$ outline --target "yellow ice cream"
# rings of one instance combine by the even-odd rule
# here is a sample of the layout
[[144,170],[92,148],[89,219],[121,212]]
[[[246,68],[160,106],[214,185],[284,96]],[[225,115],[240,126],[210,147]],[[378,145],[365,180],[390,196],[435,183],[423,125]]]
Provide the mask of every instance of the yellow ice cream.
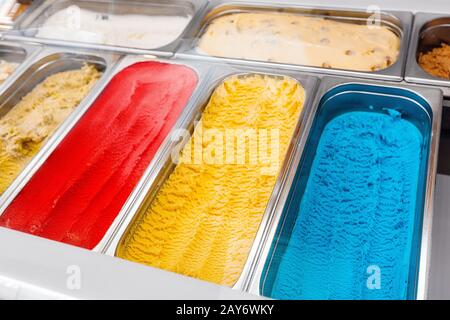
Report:
[[86,65],[81,69],[68,71],[51,75],[38,85],[7,113],[0,120],[0,194],[4,192],[31,159],[39,150],[45,141],[78,105],[100,77],[101,73],[94,66]]
[[[181,160],[157,193],[138,214],[138,218],[125,235],[118,248],[117,255],[126,259],[220,284],[231,286],[236,282],[241,273],[273,188],[303,106],[305,93],[300,84],[292,78],[251,74],[243,76],[231,76],[216,88],[193,135],[182,151]],[[243,139],[242,132],[257,134],[253,138]],[[244,139],[248,144],[241,146]],[[262,152],[267,147],[267,152]]]
[[327,19],[282,13],[234,13],[221,16],[212,20],[206,29],[198,44],[198,51],[214,56],[297,64],[311,66],[362,71],[374,71],[387,68],[396,61],[399,53],[400,43],[400,38],[385,26],[369,26],[335,21]]

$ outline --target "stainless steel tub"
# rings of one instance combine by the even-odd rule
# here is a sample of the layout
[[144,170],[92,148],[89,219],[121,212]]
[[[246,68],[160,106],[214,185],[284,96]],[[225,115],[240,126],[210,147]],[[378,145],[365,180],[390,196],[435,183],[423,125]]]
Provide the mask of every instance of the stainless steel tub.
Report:
[[[386,84],[371,82],[357,82],[334,78],[325,78],[322,83],[314,102],[314,112],[307,122],[308,139],[306,135],[298,143],[293,164],[289,170],[289,177],[280,192],[280,200],[273,213],[272,227],[260,244],[259,254],[255,259],[246,289],[252,294],[267,294],[267,285],[270,289],[270,280],[277,271],[277,263],[281,253],[277,244],[283,236],[288,237],[289,230],[296,218],[291,211],[287,210],[292,197],[293,187],[303,185],[303,190],[308,178],[310,166],[313,160],[321,129],[326,120],[321,114],[321,106],[335,98],[357,94],[354,99],[358,108],[376,110],[389,106],[402,112],[424,135],[423,157],[420,166],[420,181],[417,193],[417,206],[415,216],[415,227],[412,243],[417,244],[417,250],[415,250],[409,265],[410,273],[408,292],[408,298],[415,298],[422,299],[426,298],[429,273],[429,264],[433,210],[433,198],[437,165],[437,157],[442,108],[442,95],[439,90],[420,87],[410,87],[402,85]],[[349,109],[348,103],[337,107],[333,112],[342,112]]]
[[418,64],[418,60],[421,53],[424,53],[436,47],[439,47],[443,43],[450,45],[450,15],[426,13],[417,13],[415,16],[414,25],[412,33],[408,56],[405,78],[407,82],[426,84],[436,86],[443,90],[445,96],[450,96],[450,80],[436,77],[428,73]]
[[412,23],[412,14],[407,12],[393,11],[384,11],[379,14],[380,24],[387,27],[399,37],[401,42],[399,55],[395,63],[386,69],[372,72],[345,70],[324,68],[282,63],[268,62],[220,57],[213,57],[202,54],[196,50],[197,43],[207,27],[214,18],[231,13],[252,12],[280,12],[298,15],[318,17],[356,24],[362,24],[370,22],[373,18],[372,14],[365,11],[354,9],[344,9],[312,7],[307,7],[291,3],[278,3],[274,4],[262,3],[255,1],[235,1],[213,0],[208,5],[199,19],[192,24],[183,41],[183,45],[176,54],[181,57],[187,55],[192,56],[197,59],[219,60],[225,62],[241,63],[246,65],[279,67],[283,66],[292,70],[296,70],[315,73],[338,75],[396,81],[402,81],[411,25]]
[[[160,0],[150,1],[134,0],[128,1],[122,0],[118,1],[102,0],[63,0],[59,1],[45,0],[41,0],[34,4],[31,11],[30,10],[20,18],[13,32],[5,34],[6,39],[27,39],[53,45],[67,45],[86,48],[106,50],[125,53],[148,54],[156,53],[160,56],[171,56],[178,46],[180,41],[189,25],[194,19],[198,13],[206,4],[206,0],[172,0],[168,1]],[[161,15],[190,17],[190,21],[182,32],[170,43],[158,48],[143,48],[121,47],[112,45],[108,45],[67,41],[60,39],[53,39],[37,38],[36,34],[47,18],[59,11],[72,5],[94,12],[123,15],[130,14],[136,14],[148,16],[150,20],[152,16]]]

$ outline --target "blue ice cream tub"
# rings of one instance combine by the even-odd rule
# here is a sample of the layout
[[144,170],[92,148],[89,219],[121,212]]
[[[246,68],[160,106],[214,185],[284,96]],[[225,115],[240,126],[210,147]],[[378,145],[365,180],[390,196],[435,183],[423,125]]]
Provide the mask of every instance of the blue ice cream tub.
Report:
[[436,172],[437,150],[441,117],[442,93],[434,89],[367,82],[355,82],[334,78],[324,78],[314,104],[315,111],[308,120],[306,133],[297,147],[296,157],[272,215],[272,221],[261,243],[248,284],[249,292],[273,298],[287,299],[425,299],[428,274],[428,256],[431,235],[433,194]]

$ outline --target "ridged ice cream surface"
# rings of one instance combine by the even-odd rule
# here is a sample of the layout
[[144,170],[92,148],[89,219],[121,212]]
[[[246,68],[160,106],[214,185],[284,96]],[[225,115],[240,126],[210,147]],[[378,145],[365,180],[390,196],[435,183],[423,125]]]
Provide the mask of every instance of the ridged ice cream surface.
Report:
[[275,267],[268,272],[275,272],[272,290],[265,293],[274,298],[287,299],[406,299],[410,264],[414,263],[412,238],[414,232],[419,173],[423,136],[417,127],[392,109],[385,113],[359,111],[348,112],[338,116],[327,123],[321,135],[304,193],[298,205],[289,206],[290,213],[297,216],[290,237],[284,236],[278,243],[279,253],[274,255]]
[[121,70],[116,74],[91,106],[25,186],[0,218],[0,225],[16,230],[89,249],[93,249],[101,240],[151,161],[187,103],[197,84],[197,74],[189,67],[183,65],[146,61],[133,64]]
[[4,192],[25,166],[40,149],[44,142],[71,113],[88,93],[95,83],[99,80],[101,73],[93,65],[86,65],[80,69],[66,71],[54,74],[48,77],[23,97],[19,103],[15,106],[0,119],[0,194]]
[[[139,217],[122,239],[117,255],[122,258],[224,285],[231,286],[238,280],[246,260],[278,175],[280,164],[284,158],[294,130],[299,120],[305,96],[304,90],[298,82],[292,78],[253,74],[227,77],[214,91],[191,138],[182,151],[181,160],[148,205],[139,212]],[[224,133],[234,129],[274,130],[277,134],[275,147],[268,142],[269,154],[273,153],[276,164],[271,168],[267,158],[257,156],[250,162],[250,147],[240,149],[233,143],[236,158],[240,155],[245,161],[224,161],[225,155],[219,157],[217,162],[206,161],[204,157],[213,140],[207,138],[209,132]],[[203,149],[203,160],[196,161],[196,151],[199,146]],[[214,153],[217,157],[221,143]]]
[[373,71],[385,69],[396,62],[400,48],[400,39],[395,33],[385,26],[378,26],[345,22],[322,18],[285,13],[277,13],[269,12],[261,13],[242,12],[226,14],[212,19],[207,26],[198,43],[198,52],[214,56],[241,59],[260,60],[272,62],[288,63],[319,67],[365,71]]

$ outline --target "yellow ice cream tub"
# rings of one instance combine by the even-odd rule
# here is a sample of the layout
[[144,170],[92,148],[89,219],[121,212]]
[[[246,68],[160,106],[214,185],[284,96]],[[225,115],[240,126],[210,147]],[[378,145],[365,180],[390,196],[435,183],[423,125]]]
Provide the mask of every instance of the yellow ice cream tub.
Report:
[[278,176],[282,164],[302,110],[305,98],[304,88],[294,78],[255,74],[229,76],[215,89],[192,136],[183,149],[177,165],[158,191],[140,210],[120,242],[117,252],[118,257],[215,283],[230,286],[234,285],[240,276]]

